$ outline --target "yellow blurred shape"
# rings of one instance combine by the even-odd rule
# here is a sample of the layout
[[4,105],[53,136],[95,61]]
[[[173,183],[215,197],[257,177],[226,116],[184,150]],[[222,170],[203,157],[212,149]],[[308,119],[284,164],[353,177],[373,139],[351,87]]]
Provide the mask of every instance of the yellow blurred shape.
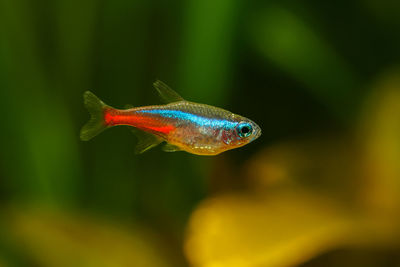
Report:
[[309,138],[303,138],[295,140],[291,140],[281,143],[275,144],[262,150],[244,165],[245,171],[250,187],[258,191],[274,190],[278,187],[289,187],[300,186],[311,187],[316,191],[327,193],[346,200],[354,197],[354,191],[358,188],[357,180],[360,176],[357,172],[357,167],[359,164],[358,148],[350,138],[330,133],[330,134],[316,136]]
[[156,237],[145,229],[134,229],[103,222],[99,219],[95,220],[80,216],[51,211],[20,209],[11,212],[8,220],[12,236],[22,245],[26,252],[42,266],[47,267],[69,267],[74,266],[95,267],[138,267],[142,266],[151,267],[162,267],[171,266],[165,256],[157,246]]
[[369,100],[358,135],[347,134],[342,141],[339,135],[332,135],[333,138],[311,138],[307,140],[287,142],[268,147],[257,155],[247,164],[245,173],[250,185],[245,193],[233,193],[214,197],[203,202],[191,217],[186,238],[185,252],[192,265],[196,267],[246,267],[257,266],[280,267],[297,265],[325,251],[336,248],[364,246],[375,249],[398,249],[400,245],[400,105],[400,71],[389,73],[378,81]]
[[191,217],[185,247],[186,254],[193,266],[212,267],[228,266],[233,267],[260,266],[289,266],[303,262],[316,254],[326,250],[341,243],[347,242],[354,232],[352,220],[337,207],[325,199],[299,192],[288,192],[266,196],[244,195],[234,194],[221,196],[204,202]]
[[246,170],[247,170],[247,176],[251,183],[258,187],[265,188],[274,185],[289,183],[291,182],[290,170],[288,169],[288,165],[292,166],[292,163],[298,159],[297,155],[294,155],[293,150],[286,145],[281,145],[278,147],[269,147],[264,150],[260,153],[254,158],[248,162]]
[[364,190],[364,196],[368,206],[376,211],[380,213],[385,212],[389,214],[395,212],[399,215],[400,201],[400,71],[394,71],[384,75],[376,84],[374,88],[373,93],[370,97],[368,105],[362,121],[361,135],[365,144],[365,162],[363,167],[366,179],[366,184]]

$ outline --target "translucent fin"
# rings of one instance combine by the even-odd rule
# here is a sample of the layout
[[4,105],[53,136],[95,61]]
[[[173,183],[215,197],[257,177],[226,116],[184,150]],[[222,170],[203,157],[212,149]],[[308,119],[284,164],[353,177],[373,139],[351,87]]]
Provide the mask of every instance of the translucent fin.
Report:
[[160,143],[164,141],[160,138],[152,134],[148,133],[145,132],[135,128],[132,128],[132,132],[137,136],[138,141],[135,148],[135,152],[136,154],[140,154],[145,152],[150,149],[160,144]]
[[184,99],[177,93],[164,83],[158,80],[157,81],[153,83],[153,85],[157,91],[160,97],[164,102],[168,103],[175,102],[184,101]]
[[108,106],[92,93],[90,91],[86,91],[83,96],[84,100],[84,104],[91,116],[90,120],[83,126],[80,132],[80,139],[84,141],[88,141],[89,140],[100,133],[107,128],[104,119],[104,109],[111,108]]
[[165,144],[162,148],[163,151],[168,152],[172,152],[181,151],[181,149],[177,146],[167,143],[168,144]]
[[135,107],[131,104],[125,104],[124,107],[126,109],[131,109]]

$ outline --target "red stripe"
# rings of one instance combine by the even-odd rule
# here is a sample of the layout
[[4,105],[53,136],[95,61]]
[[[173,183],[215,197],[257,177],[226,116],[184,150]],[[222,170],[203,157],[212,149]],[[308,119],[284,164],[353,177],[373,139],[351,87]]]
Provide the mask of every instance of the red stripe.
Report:
[[157,127],[151,126],[147,127],[147,129],[151,129],[151,130],[162,133],[167,135],[168,134],[173,130],[175,129],[175,127],[170,125],[168,126],[163,126]]
[[167,135],[176,128],[172,125],[166,125],[161,123],[158,119],[128,114],[126,112],[112,109],[108,109],[104,111],[104,119],[106,124],[110,126],[123,125],[127,125],[131,126],[136,127],[145,131],[160,133]]

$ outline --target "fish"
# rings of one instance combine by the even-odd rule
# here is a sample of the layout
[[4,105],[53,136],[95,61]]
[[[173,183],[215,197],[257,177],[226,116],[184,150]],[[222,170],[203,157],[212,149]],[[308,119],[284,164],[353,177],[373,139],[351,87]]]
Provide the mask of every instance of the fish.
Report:
[[81,128],[80,139],[84,141],[88,141],[106,129],[121,125],[130,126],[138,139],[135,149],[135,153],[140,154],[164,142],[162,149],[167,152],[184,151],[193,154],[210,156],[219,154],[225,151],[244,146],[258,138],[261,134],[261,128],[253,121],[244,117],[214,106],[187,101],[163,82],[158,80],[152,84],[165,104],[163,105],[156,105],[118,109],[111,107],[102,101],[89,90],[84,93],[84,104],[91,116],[89,121]]

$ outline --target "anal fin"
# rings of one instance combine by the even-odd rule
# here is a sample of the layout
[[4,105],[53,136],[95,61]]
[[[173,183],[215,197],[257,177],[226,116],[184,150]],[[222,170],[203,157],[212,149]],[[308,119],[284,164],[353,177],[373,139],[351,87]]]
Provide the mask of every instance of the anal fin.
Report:
[[137,136],[138,141],[135,148],[135,154],[139,154],[143,153],[152,148],[158,145],[164,140],[152,134],[148,133],[145,132],[135,128],[132,128],[132,132]]

